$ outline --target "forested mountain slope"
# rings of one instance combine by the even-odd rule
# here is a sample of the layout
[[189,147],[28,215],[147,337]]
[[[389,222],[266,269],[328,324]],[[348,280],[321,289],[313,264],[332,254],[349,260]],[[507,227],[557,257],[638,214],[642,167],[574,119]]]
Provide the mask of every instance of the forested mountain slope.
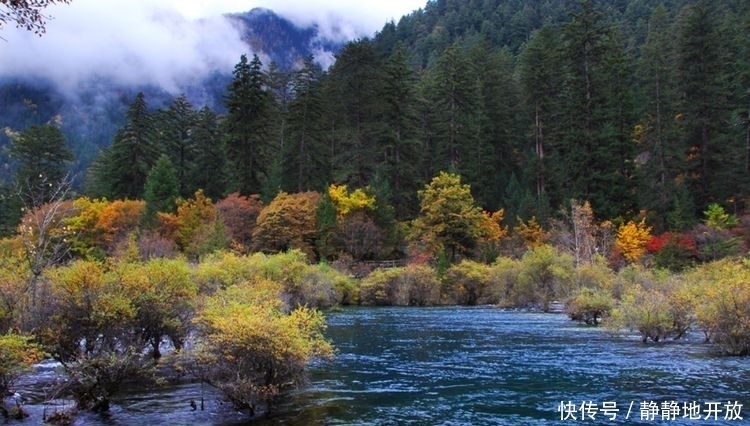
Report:
[[709,203],[718,202],[734,213],[743,210],[750,190],[750,119],[750,6],[744,1],[550,1],[526,2],[518,0],[470,1],[429,1],[424,8],[387,25],[371,39],[353,40],[340,50],[333,65],[327,71],[309,59],[291,70],[266,65],[258,58],[244,57],[236,66],[220,106],[196,107],[185,97],[165,102],[146,93],[119,110],[121,124],[109,147],[93,165],[83,191],[108,198],[140,197],[147,175],[161,154],[168,156],[180,179],[180,194],[187,197],[200,187],[215,199],[234,191],[270,199],[278,192],[322,191],[331,183],[371,188],[399,220],[414,217],[418,209],[417,191],[442,170],[460,174],[481,206],[491,212],[504,207],[507,224],[535,217],[544,222],[573,200],[589,200],[599,219],[630,218],[644,212],[657,231],[690,227]]

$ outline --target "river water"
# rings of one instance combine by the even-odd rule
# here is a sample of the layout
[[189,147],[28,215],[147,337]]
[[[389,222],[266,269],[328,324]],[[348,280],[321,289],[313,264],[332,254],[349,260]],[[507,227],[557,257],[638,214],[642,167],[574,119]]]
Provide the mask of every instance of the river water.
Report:
[[[339,351],[335,360],[312,365],[309,385],[284,401],[270,418],[248,422],[219,401],[217,395],[195,383],[165,391],[131,394],[119,399],[108,416],[85,414],[73,424],[89,426],[118,425],[213,425],[230,426],[253,425],[272,426],[285,425],[551,425],[600,424],[729,425],[750,424],[750,359],[715,356],[696,334],[692,341],[645,345],[633,334],[614,335],[605,329],[579,326],[564,315],[506,311],[488,307],[444,307],[436,308],[349,308],[328,314],[328,335]],[[193,411],[188,404],[191,399],[198,400],[203,393],[206,409]],[[32,416],[23,423],[33,425],[41,406],[28,403]]]

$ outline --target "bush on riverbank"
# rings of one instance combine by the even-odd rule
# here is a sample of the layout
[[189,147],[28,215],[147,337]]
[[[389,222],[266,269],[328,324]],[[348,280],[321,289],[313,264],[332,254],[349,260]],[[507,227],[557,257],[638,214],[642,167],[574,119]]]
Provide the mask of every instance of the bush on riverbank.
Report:
[[278,284],[261,278],[260,281],[231,286],[217,292],[206,299],[204,307],[195,320],[198,327],[198,348],[195,354],[195,367],[200,373],[201,378],[222,391],[230,400],[236,408],[248,411],[252,416],[260,409],[266,410],[279,394],[302,384],[306,364],[315,358],[331,358],[334,349],[322,334],[325,327],[325,320],[321,313],[313,309],[300,307],[287,314],[283,302],[270,292],[256,292],[257,287],[274,289]]
[[360,281],[359,285],[360,295],[359,299],[361,304],[365,305],[386,306],[422,306],[437,305],[441,303],[441,284],[434,269],[424,265],[409,265],[404,267],[376,270]]

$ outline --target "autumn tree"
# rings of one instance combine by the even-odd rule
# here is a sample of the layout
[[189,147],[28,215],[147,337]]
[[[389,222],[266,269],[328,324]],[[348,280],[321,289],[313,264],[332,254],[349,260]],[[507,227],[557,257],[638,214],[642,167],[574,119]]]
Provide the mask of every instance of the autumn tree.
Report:
[[[207,237],[211,237],[211,232],[219,221],[216,214],[216,210],[211,200],[205,196],[202,190],[197,190],[193,198],[185,200],[178,200],[175,213],[159,213],[158,217],[161,224],[161,231],[177,244],[179,249],[194,256],[203,254],[201,247]],[[212,249],[206,247],[208,251]]]
[[243,196],[235,192],[228,195],[216,203],[215,207],[220,218],[226,229],[228,236],[232,240],[236,247],[238,247],[243,251],[247,251],[251,247],[252,235],[256,225],[256,221],[263,207],[263,205],[258,195]]
[[7,395],[12,393],[13,387],[17,380],[25,373],[32,370],[33,365],[43,360],[44,354],[42,347],[37,343],[35,343],[33,337],[10,332],[0,336],[0,391]]
[[274,282],[261,281],[248,285],[232,286],[210,297],[196,319],[199,329],[199,344],[195,362],[201,378],[221,390],[236,408],[253,415],[269,410],[277,397],[302,383],[306,365],[315,358],[332,356],[333,352],[331,345],[323,336],[325,324],[323,315],[316,310],[300,307],[287,314],[278,298],[260,296],[256,289],[276,286]]
[[519,266],[520,270],[513,291],[515,299],[519,305],[536,306],[545,311],[549,310],[551,302],[557,300],[565,300],[572,296],[575,290],[573,277],[574,265],[574,258],[569,254],[560,252],[550,245],[541,245],[530,250],[522,256]]
[[[70,190],[70,182],[66,180],[55,184],[50,183],[53,190],[51,194],[51,201],[45,204],[33,204],[25,209],[25,213],[18,227],[18,234],[23,244],[26,258],[31,274],[29,280],[29,286],[32,310],[37,302],[37,284],[45,269],[61,262],[68,257],[71,248],[67,239],[70,235],[64,224],[65,218],[73,213],[72,203],[66,199]],[[33,327],[33,323],[24,325]]]
[[631,220],[619,227],[615,243],[616,247],[625,258],[631,262],[637,262],[646,252],[646,245],[651,238],[651,227],[645,224],[645,219],[637,223]]
[[133,323],[136,311],[121,286],[111,279],[103,265],[93,261],[76,261],[67,266],[47,271],[50,284],[50,292],[46,305],[49,311],[38,330],[41,341],[54,358],[61,362],[68,376],[68,380],[61,391],[71,393],[81,409],[107,410],[112,396],[117,393],[125,380],[141,377],[153,366],[133,330]]
[[750,289],[748,285],[750,274],[750,266],[747,261],[721,260],[696,269],[688,273],[686,277],[687,282],[695,289],[694,293],[699,299],[701,303],[695,303],[695,316],[699,327],[705,332],[706,340],[715,344],[722,353],[732,355],[750,355],[750,332],[748,320],[750,316]]
[[142,349],[148,348],[155,360],[161,357],[162,344],[166,341],[178,349],[182,348],[189,331],[197,293],[197,286],[192,278],[190,269],[184,260],[162,259],[154,259],[142,264],[120,263],[113,272],[116,281],[122,288],[134,311],[133,321]]
[[460,176],[442,171],[438,176],[434,177],[431,182],[417,193],[420,200],[420,215],[411,223],[414,229],[416,242],[423,245],[429,251],[435,254],[445,250],[451,262],[455,262],[460,257],[476,246],[481,233],[481,226],[485,220],[481,209],[475,204],[468,184],[462,184]]
[[374,196],[368,193],[370,188],[357,188],[350,192],[347,185],[330,184],[328,188],[328,195],[333,203],[337,211],[338,218],[343,219],[351,213],[358,211],[367,210],[371,211],[375,208],[376,200]]
[[316,221],[316,212],[321,195],[316,192],[308,192],[292,194],[281,192],[266,206],[262,209],[257,219],[257,226],[253,232],[254,248],[261,251],[274,253],[286,251],[292,249],[299,249],[312,258],[316,257],[315,247],[318,236],[318,229]]

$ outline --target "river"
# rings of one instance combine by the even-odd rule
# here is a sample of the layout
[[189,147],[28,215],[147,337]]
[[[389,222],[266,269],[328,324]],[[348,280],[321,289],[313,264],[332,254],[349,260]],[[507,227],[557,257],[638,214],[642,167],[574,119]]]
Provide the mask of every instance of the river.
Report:
[[[580,326],[560,314],[505,311],[490,307],[442,307],[438,308],[350,308],[328,313],[328,335],[338,349],[336,359],[311,366],[309,385],[285,400],[269,418],[250,422],[217,401],[217,395],[197,384],[185,385],[170,390],[126,395],[118,400],[108,416],[85,414],[73,424],[84,426],[123,425],[219,425],[223,426],[382,425],[509,425],[636,424],[657,425],[750,424],[750,359],[715,356],[696,334],[691,341],[644,345],[635,334],[615,335],[604,329]],[[203,393],[206,409],[193,411],[188,404],[191,399],[198,400]],[[23,423],[33,425],[41,406],[28,404],[32,417]]]

